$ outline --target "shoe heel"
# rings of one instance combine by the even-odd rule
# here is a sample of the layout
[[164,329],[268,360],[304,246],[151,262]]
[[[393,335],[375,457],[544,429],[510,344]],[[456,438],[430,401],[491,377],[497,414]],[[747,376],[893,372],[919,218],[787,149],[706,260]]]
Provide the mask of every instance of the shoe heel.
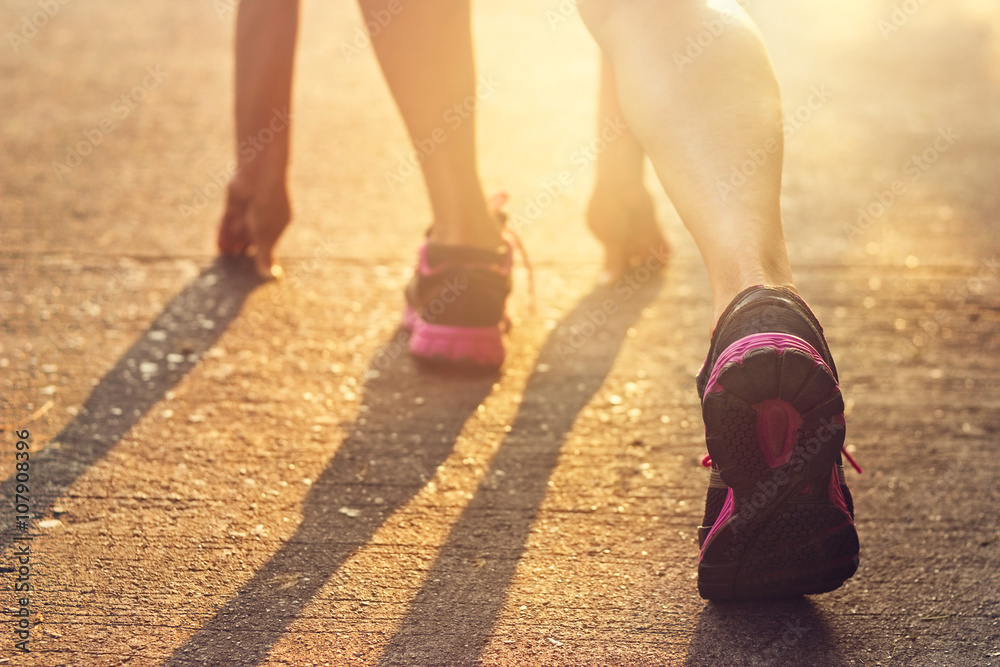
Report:
[[743,338],[719,356],[703,399],[708,451],[724,482],[730,487],[730,498],[704,544],[699,566],[699,591],[704,598],[716,600],[778,598],[825,592],[837,588],[857,570],[859,547],[856,529],[842,496],[835,464],[845,438],[844,403],[834,374],[810,345],[792,335],[770,334]]
[[738,497],[754,489],[762,479],[772,477],[780,470],[786,475],[815,479],[825,475],[835,463],[845,437],[844,404],[838,385],[829,369],[808,352],[796,348],[781,349],[766,347],[753,349],[723,364],[702,401],[708,451],[726,483],[736,491]]
[[500,368],[505,358],[505,352],[500,327],[461,327],[430,324],[418,319],[413,326],[409,346],[412,355],[424,360],[470,366],[480,368]]

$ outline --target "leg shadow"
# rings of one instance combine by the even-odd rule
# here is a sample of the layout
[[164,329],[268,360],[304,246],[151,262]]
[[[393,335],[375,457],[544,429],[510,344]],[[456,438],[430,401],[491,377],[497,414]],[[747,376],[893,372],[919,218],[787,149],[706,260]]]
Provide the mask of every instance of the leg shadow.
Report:
[[744,665],[748,667],[769,667],[807,665],[819,667],[841,665],[830,631],[818,610],[807,597],[795,600],[772,602],[708,603],[704,608],[689,644],[685,667],[705,667],[719,665]]
[[[44,515],[58,498],[88,469],[107,454],[136,423],[197,364],[202,355],[213,346],[238,315],[247,297],[260,283],[248,261],[219,258],[208,267],[169,302],[159,316],[102,379],[92,392],[78,414],[52,441],[49,447],[31,457],[32,469],[40,472],[32,486],[32,516]],[[15,536],[27,528],[17,523],[12,504],[5,502],[0,507],[0,549],[7,549]],[[0,497],[13,499],[16,484],[13,473],[0,487]],[[168,353],[181,353],[184,359],[170,364],[164,359]],[[157,372],[144,374],[141,364],[156,362]],[[206,328],[205,321],[213,322],[213,328]]]
[[[374,356],[362,392],[362,402],[356,422],[346,426],[348,434],[304,500],[301,525],[284,546],[192,637],[167,660],[166,665],[255,665],[262,662],[295,618],[351,556],[366,544],[385,521],[424,487],[451,452],[466,421],[491,391],[497,374],[417,373],[413,360],[405,355],[393,360],[382,350]],[[355,517],[338,511],[345,506],[360,511]],[[408,436],[432,433],[417,444]],[[418,406],[413,403],[415,395],[425,398]]]
[[382,654],[381,665],[439,664],[456,665],[476,664],[490,638],[540,506],[548,489],[548,480],[557,463],[561,446],[580,412],[603,383],[613,365],[629,327],[658,293],[663,281],[657,276],[642,288],[624,298],[609,288],[599,288],[581,300],[546,341],[525,389],[518,415],[475,495],[457,521],[401,625]]

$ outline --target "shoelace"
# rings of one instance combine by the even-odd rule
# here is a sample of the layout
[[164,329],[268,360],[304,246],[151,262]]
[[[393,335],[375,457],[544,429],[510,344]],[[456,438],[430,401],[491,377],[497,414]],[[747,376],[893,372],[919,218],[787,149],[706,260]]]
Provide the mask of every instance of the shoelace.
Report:
[[[843,455],[851,465],[859,474],[863,474],[863,470],[860,466],[850,454],[844,445],[841,451]],[[703,467],[710,468],[712,464],[711,455],[707,454],[702,459],[701,463]]]
[[509,202],[509,195],[504,191],[500,191],[491,197],[489,201],[490,210],[496,215],[502,227],[503,236],[513,248],[517,250],[524,263],[528,275],[529,297],[529,313],[534,314],[536,310],[536,293],[533,266],[523,243],[518,233],[511,227],[506,224],[509,217],[502,209]]

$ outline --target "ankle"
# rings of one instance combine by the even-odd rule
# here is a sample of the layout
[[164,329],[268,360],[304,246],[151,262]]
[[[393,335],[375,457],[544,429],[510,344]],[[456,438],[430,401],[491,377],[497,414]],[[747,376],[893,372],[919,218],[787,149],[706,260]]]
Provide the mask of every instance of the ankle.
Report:
[[428,238],[432,242],[445,246],[462,246],[480,248],[493,250],[502,245],[503,241],[500,222],[495,218],[486,216],[473,219],[466,218],[459,222],[451,220],[444,221],[436,220],[432,226]]

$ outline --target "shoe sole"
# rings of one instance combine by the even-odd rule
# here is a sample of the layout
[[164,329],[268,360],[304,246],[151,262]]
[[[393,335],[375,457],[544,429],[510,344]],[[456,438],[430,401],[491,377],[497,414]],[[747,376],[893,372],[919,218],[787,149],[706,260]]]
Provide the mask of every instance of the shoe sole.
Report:
[[708,451],[730,489],[726,504],[704,544],[699,562],[698,585],[700,596],[712,601],[785,598],[833,591],[857,571],[860,545],[854,523],[847,511],[835,465],[844,440],[843,398],[832,372],[815,349],[795,336],[771,333],[751,335],[736,342],[718,357],[702,403]]
[[505,351],[500,327],[464,327],[440,325],[425,322],[412,307],[406,306],[403,317],[403,326],[411,332],[409,351],[415,357],[430,362],[481,369],[497,369],[504,363]]

